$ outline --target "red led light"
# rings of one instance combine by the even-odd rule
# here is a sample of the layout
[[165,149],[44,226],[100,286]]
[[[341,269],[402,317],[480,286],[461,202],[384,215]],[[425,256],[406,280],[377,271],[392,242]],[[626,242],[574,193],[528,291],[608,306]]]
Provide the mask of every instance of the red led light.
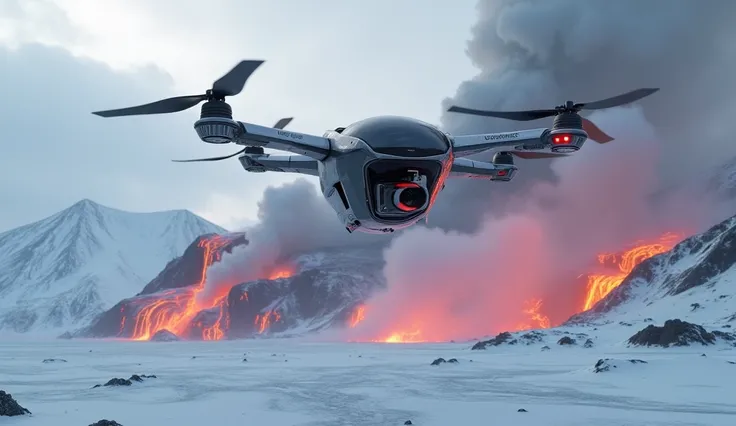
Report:
[[553,137],[553,144],[557,145],[561,145],[568,144],[572,141],[572,136],[567,134],[558,134]]

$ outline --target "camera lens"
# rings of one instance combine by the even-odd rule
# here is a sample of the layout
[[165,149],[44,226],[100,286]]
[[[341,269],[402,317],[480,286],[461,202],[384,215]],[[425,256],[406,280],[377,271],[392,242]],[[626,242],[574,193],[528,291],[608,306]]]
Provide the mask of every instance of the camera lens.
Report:
[[397,208],[404,211],[413,211],[424,206],[427,201],[427,192],[422,188],[419,187],[415,188],[407,188],[399,189],[396,193],[394,200]]

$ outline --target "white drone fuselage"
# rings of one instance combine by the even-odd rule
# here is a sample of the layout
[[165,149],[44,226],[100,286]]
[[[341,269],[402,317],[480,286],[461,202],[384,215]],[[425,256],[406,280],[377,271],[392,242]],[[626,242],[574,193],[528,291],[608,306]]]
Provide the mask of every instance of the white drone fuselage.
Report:
[[[427,123],[406,117],[383,116],[363,120],[344,128],[328,131],[321,137],[221,118],[201,118],[194,126],[203,141],[211,143],[234,143],[255,148],[247,151],[238,158],[245,170],[252,173],[281,172],[318,176],[323,195],[347,230],[383,234],[406,228],[427,217],[448,177],[475,178],[493,181],[510,181],[517,172],[511,153],[522,157],[526,154],[555,156],[576,152],[589,137],[582,129],[537,129],[475,135],[453,136]],[[495,153],[493,161],[487,162],[462,158],[483,152]],[[274,155],[265,153],[258,147],[287,151],[293,155]]]

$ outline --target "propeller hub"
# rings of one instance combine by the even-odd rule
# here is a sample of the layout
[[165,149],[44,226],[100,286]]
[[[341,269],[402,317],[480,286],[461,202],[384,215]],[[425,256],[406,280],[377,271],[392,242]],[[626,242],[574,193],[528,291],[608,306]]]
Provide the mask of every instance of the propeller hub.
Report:
[[225,144],[233,142],[236,140],[241,130],[239,124],[230,118],[222,117],[203,117],[194,124],[195,130],[202,141],[213,144]]

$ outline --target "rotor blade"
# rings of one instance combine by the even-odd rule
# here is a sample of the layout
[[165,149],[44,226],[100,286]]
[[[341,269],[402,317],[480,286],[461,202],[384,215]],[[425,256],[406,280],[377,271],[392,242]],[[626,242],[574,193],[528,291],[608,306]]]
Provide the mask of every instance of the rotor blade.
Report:
[[613,141],[615,139],[602,131],[599,127],[589,120],[581,117],[582,119],[582,127],[584,131],[588,134],[588,138],[600,144],[602,144]]
[[215,93],[226,96],[233,96],[238,94],[242,91],[247,80],[253,73],[264,61],[258,60],[244,60],[237,64],[233,69],[216,81],[214,83],[212,89]]
[[569,155],[563,154],[552,153],[536,152],[516,152],[512,151],[511,153],[516,156],[523,159],[546,159],[562,157],[566,157]]
[[578,104],[576,105],[585,110],[597,110],[615,107],[631,103],[657,92],[660,88],[642,88],[623,94],[617,96],[594,102]]
[[284,129],[293,119],[293,117],[289,117],[287,118],[283,118],[278,121],[273,127],[273,128],[280,129]]
[[143,115],[169,113],[183,111],[196,105],[200,102],[207,99],[206,95],[191,95],[187,96],[174,97],[142,105],[119,109],[94,112],[92,114],[102,117],[113,117],[137,115]]
[[557,114],[557,111],[553,109],[549,110],[508,111],[489,111],[466,108],[464,107],[452,106],[447,110],[450,112],[455,112],[465,114],[506,119],[518,121],[530,121],[553,116]]
[[218,161],[227,159],[233,157],[242,153],[247,149],[243,147],[243,149],[239,151],[229,155],[217,157],[203,158],[198,159],[180,160],[171,160],[174,162],[195,162],[214,161]]

